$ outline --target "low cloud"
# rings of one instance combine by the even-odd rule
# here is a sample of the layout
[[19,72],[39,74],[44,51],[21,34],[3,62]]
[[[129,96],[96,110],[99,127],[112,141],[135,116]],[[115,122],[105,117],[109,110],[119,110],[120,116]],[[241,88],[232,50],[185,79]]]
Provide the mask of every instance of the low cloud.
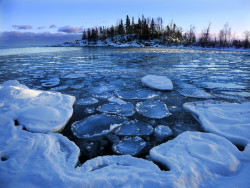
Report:
[[61,26],[58,30],[58,32],[71,33],[81,33],[83,31],[82,28],[78,27],[66,26],[62,27]]
[[44,26],[40,27],[37,27],[38,30],[41,30],[47,28]]
[[56,28],[58,27],[54,24],[53,24],[48,27],[50,28]]
[[32,29],[32,26],[30,25],[14,25],[11,27],[17,28],[19,30],[23,30]]
[[81,39],[81,34],[77,33],[70,34],[60,33],[40,32],[41,33],[28,32],[14,31],[10,31],[8,32],[4,32],[0,33],[0,46],[28,46],[33,45],[31,46],[51,45],[56,44],[63,43],[67,41],[72,41],[76,40]]

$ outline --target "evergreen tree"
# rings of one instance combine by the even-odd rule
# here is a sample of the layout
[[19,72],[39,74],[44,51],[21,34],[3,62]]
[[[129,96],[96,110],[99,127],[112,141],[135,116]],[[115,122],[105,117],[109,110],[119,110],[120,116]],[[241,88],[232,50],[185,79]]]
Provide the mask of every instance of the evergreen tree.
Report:
[[87,39],[86,31],[84,30],[82,37],[82,41],[83,40]]
[[118,35],[122,35],[125,34],[124,25],[123,24],[123,20],[120,20],[120,22],[118,26],[118,30],[117,31]]
[[126,34],[131,34],[131,30],[130,19],[128,15],[126,17]]

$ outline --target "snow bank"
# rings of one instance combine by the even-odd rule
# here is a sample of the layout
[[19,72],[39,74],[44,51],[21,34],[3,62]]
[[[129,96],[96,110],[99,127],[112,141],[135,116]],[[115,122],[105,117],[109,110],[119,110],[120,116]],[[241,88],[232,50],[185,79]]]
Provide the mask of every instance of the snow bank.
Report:
[[75,100],[75,97],[59,93],[29,89],[29,88],[21,84],[17,81],[8,81],[0,85],[0,112],[1,116],[5,116],[14,121],[15,120],[19,125],[23,126],[28,130],[32,132],[57,132],[63,129],[66,124],[72,115],[73,111],[72,106]]
[[160,90],[173,90],[173,86],[172,81],[168,78],[164,76],[149,75],[145,75],[147,76],[144,76],[141,80],[142,83],[150,88]]
[[171,176],[171,187],[248,187],[250,183],[250,179],[246,177],[250,174],[250,158],[248,158],[250,153],[249,146],[248,144],[248,151],[240,152],[231,142],[224,138],[210,133],[192,132],[185,132],[174,139],[151,149],[150,156],[153,160],[158,162],[170,169]]
[[221,102],[211,101],[202,101],[198,102],[190,102],[183,105],[186,110],[191,112],[198,121],[199,121],[206,131],[211,132],[215,134],[220,135],[228,139],[234,143],[240,145],[247,145],[250,141],[250,102],[245,103],[241,104],[237,104]]

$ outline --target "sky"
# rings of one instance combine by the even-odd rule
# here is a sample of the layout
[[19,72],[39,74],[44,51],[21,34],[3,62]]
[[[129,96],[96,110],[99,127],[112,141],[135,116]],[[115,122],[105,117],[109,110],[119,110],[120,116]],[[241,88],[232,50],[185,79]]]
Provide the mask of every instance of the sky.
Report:
[[60,43],[66,41],[72,41],[81,38],[81,33],[84,28],[99,26],[108,26],[115,25],[118,19],[125,19],[126,15],[134,16],[136,21],[143,13],[145,17],[155,18],[162,17],[165,26],[172,20],[186,32],[190,25],[195,25],[197,33],[201,32],[211,21],[211,30],[213,34],[217,33],[222,29],[224,24],[228,23],[232,27],[232,31],[236,37],[242,38],[245,31],[250,29],[250,0],[0,0],[0,45],[39,45]]

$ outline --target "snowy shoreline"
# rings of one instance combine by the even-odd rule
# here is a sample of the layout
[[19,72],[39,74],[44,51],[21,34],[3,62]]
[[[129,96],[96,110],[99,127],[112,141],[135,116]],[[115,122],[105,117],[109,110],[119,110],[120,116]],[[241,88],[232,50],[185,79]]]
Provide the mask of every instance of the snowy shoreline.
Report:
[[[0,144],[0,181],[3,187],[27,187],[31,186],[42,187],[135,187],[217,187],[247,187],[250,183],[248,176],[250,172],[250,128],[250,103],[237,104],[231,103],[221,103],[210,101],[206,101],[195,103],[185,103],[184,108],[194,114],[204,127],[211,127],[207,131],[214,133],[191,132],[187,130],[172,140],[152,148],[149,155],[150,161],[126,155],[122,156],[102,156],[86,161],[83,165],[78,166],[80,152],[78,147],[66,137],[57,133],[45,133],[49,132],[58,132],[65,123],[72,116],[72,106],[76,98],[57,92],[49,92],[30,89],[16,81],[8,81],[0,85],[0,95],[1,99],[0,128],[1,137]],[[244,147],[244,152],[240,151],[229,140]],[[223,133],[217,134],[219,127],[227,130],[225,137]],[[157,76],[153,79],[154,85],[162,84]],[[170,171],[161,170],[155,163],[159,163]],[[48,127],[44,130],[42,125],[49,125],[50,129]],[[236,128],[240,130],[235,137]],[[217,126],[216,122],[221,122]],[[32,132],[26,131],[30,129]]]
[[250,53],[250,49],[231,47],[204,47],[191,45],[187,46],[185,46],[182,44],[172,44],[164,43],[160,40],[156,39],[147,41],[143,40],[135,40],[128,42],[120,42],[122,41],[121,36],[116,36],[114,40],[111,40],[110,38],[103,40],[97,40],[96,42],[85,40],[77,40],[73,42],[66,42],[62,44],[49,45],[48,47],[105,47],[126,48],[158,48],[181,49],[202,50],[207,50],[224,51],[228,51],[245,52]]

